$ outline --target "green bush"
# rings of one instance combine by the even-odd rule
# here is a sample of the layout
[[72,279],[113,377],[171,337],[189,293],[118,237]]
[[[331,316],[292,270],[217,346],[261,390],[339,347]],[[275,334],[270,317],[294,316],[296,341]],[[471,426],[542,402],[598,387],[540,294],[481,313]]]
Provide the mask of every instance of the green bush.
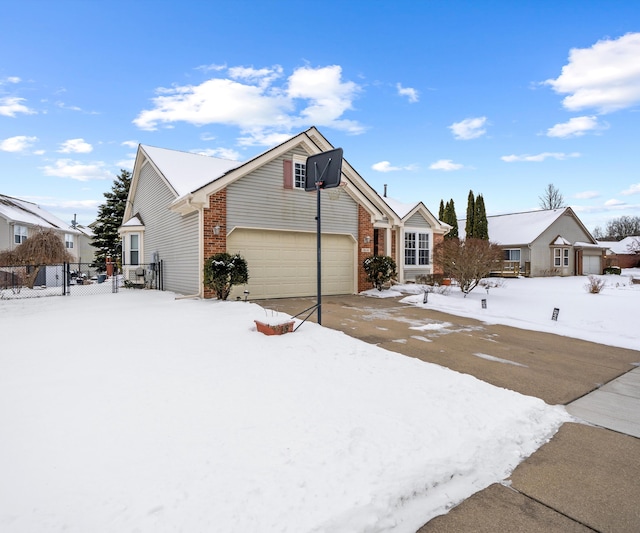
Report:
[[621,268],[616,266],[609,266],[604,269],[604,274],[609,274],[620,275],[621,273]]
[[218,299],[223,300],[227,299],[234,285],[246,284],[249,280],[247,261],[238,254],[232,255],[225,253],[217,253],[205,261],[204,270],[204,285],[208,288],[214,291]]
[[383,285],[392,279],[397,275],[395,262],[390,256],[370,256],[363,261],[363,267],[368,279],[381,292]]

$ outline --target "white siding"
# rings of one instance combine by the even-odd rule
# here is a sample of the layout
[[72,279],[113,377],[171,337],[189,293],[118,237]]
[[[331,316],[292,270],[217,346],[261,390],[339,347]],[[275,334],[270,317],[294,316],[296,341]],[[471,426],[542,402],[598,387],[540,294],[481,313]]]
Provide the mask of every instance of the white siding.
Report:
[[182,216],[169,210],[168,206],[175,198],[164,181],[155,171],[151,165],[146,164],[140,172],[137,192],[132,209],[133,214],[139,213],[145,226],[144,237],[144,255],[140,261],[144,263],[151,263],[152,253],[157,252],[164,265],[164,289],[184,294],[194,294],[199,292],[199,272],[201,267],[199,263],[198,222],[198,213],[193,213],[186,216]]
[[415,214],[405,221],[404,226],[418,229],[422,230],[423,229],[430,229],[431,227],[427,220],[425,220],[423,216],[419,213],[415,213]]

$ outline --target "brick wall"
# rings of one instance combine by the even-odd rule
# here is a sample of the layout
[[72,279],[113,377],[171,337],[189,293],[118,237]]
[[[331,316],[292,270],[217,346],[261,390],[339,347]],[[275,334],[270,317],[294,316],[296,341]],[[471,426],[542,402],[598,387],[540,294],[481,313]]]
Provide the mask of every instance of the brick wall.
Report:
[[[358,244],[357,242],[358,252],[357,256],[358,258],[358,276],[357,291],[360,292],[373,288],[373,284],[368,280],[362,266],[363,260],[373,254],[373,240],[374,230],[369,213],[360,205],[358,205]],[[364,243],[365,236],[371,237],[371,241],[368,245]],[[363,252],[363,249],[371,250]]]
[[[435,251],[436,246],[440,245],[444,240],[444,236],[441,234],[434,234],[433,237],[433,247]],[[433,273],[436,274],[443,274],[443,269],[441,265],[439,264],[434,260],[433,265]]]
[[[227,215],[226,188],[209,197],[209,207],[204,209],[204,233],[203,237],[204,241],[204,260],[217,253],[226,252],[226,244],[227,226],[226,228]],[[204,298],[210,298],[215,297],[215,293],[205,287],[204,290]],[[215,227],[219,227],[219,231],[216,236]]]

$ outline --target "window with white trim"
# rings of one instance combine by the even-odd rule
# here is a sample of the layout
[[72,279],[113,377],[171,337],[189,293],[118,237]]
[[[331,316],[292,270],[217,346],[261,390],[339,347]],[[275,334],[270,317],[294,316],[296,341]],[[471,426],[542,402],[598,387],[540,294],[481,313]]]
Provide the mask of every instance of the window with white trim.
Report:
[[68,249],[73,249],[74,247],[74,239],[72,234],[65,234],[65,247]]
[[293,182],[294,188],[304,189],[306,182],[306,163],[293,160]]
[[131,234],[129,237],[129,265],[139,265],[139,234]]
[[520,261],[521,251],[520,249],[505,249],[503,250],[504,254],[504,260],[507,261],[518,262]]
[[563,267],[569,267],[569,252],[570,252],[569,248],[554,248],[554,267],[558,268]]
[[417,232],[405,231],[404,262],[405,266],[429,265],[429,234]]
[[14,225],[14,243],[17,244],[21,244],[26,241],[27,237],[27,228],[26,226],[18,225]]

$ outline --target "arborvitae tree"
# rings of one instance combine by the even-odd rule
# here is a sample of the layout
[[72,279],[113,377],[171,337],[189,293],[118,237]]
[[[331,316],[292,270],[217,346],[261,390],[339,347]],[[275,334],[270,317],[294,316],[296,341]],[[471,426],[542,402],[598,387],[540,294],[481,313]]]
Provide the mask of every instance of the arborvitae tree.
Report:
[[126,203],[131,182],[131,173],[121,168],[121,173],[116,178],[113,183],[111,192],[103,193],[107,201],[99,207],[96,222],[93,227],[94,236],[91,244],[97,249],[95,263],[104,268],[108,255],[116,262],[121,263],[121,254],[120,237],[117,229],[122,225]]
[[485,240],[489,240],[488,228],[488,224],[483,196],[480,193],[475,200],[475,208],[473,232],[474,238]]
[[445,208],[444,204],[443,199],[441,199],[439,209],[439,213],[438,218],[440,221],[444,221],[444,212]]
[[474,195],[472,190],[469,191],[466,217],[466,221],[465,228],[466,238],[474,238],[474,228],[475,206],[475,200]]
[[450,199],[447,203],[445,207],[442,221],[446,223],[452,227],[451,231],[444,237],[449,238],[458,238],[458,227],[457,216],[455,210],[455,205],[453,199]]

